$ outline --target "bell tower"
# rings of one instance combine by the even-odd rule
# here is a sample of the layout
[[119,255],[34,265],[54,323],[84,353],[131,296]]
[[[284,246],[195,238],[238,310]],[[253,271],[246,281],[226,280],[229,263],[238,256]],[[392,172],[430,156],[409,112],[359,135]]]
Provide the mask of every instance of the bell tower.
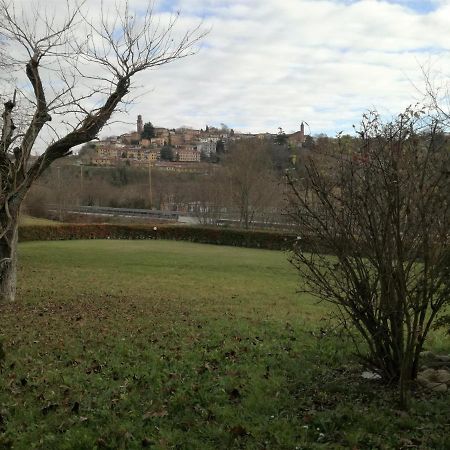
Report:
[[142,133],[144,129],[142,117],[141,115],[138,115],[137,120],[137,133],[142,134]]

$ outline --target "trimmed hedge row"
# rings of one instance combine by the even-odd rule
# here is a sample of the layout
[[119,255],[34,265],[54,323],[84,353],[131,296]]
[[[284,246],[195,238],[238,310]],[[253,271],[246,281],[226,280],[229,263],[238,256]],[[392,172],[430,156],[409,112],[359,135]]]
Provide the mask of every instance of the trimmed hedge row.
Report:
[[199,227],[164,225],[153,226],[145,225],[88,224],[61,224],[59,225],[29,225],[21,226],[19,232],[19,241],[49,240],[92,239],[158,239],[177,240],[220,245],[278,250],[290,249],[296,239],[296,235],[270,231],[261,231]]

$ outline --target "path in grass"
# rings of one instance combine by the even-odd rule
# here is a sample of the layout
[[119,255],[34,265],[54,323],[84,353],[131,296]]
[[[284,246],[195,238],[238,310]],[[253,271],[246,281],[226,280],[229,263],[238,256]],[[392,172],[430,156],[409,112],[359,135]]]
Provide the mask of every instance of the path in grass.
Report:
[[446,448],[447,442],[443,432],[448,415],[448,397],[438,395],[430,400],[416,400],[415,413],[406,417],[397,415],[388,400],[392,393],[383,393],[378,385],[361,381],[354,372],[347,345],[333,337],[315,338],[328,307],[296,293],[297,275],[287,261],[285,253],[164,241],[66,241],[24,243],[20,245],[19,302],[2,308],[1,336],[7,356],[3,364],[0,419],[0,448],[11,446],[16,449],[41,448],[167,448],[199,449],[218,448],[394,448],[405,439],[415,439],[424,448]]

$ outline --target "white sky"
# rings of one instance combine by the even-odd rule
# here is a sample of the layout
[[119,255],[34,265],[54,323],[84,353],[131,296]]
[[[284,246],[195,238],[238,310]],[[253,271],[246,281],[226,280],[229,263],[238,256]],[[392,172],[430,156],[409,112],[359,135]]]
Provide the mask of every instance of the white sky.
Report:
[[[415,86],[422,89],[424,85],[420,65],[431,68],[434,78],[445,80],[450,74],[450,0],[392,1],[366,0],[161,0],[157,6],[161,12],[181,10],[180,28],[189,27],[203,19],[205,27],[211,28],[196,55],[139,75],[135,84],[145,86],[140,97],[128,109],[128,115],[118,114],[113,119],[129,121],[130,125],[118,123],[103,130],[102,135],[119,134],[133,128],[138,113],[155,125],[168,127],[189,126],[202,129],[207,124],[217,126],[223,123],[236,130],[254,132],[277,132],[279,125],[287,132],[298,130],[300,121],[308,122],[312,134],[324,132],[332,136],[340,131],[350,131],[359,120],[363,111],[374,108],[389,116],[397,113],[421,97]],[[144,0],[130,0],[130,5],[141,9]],[[98,0],[86,0],[93,12],[98,6]]]

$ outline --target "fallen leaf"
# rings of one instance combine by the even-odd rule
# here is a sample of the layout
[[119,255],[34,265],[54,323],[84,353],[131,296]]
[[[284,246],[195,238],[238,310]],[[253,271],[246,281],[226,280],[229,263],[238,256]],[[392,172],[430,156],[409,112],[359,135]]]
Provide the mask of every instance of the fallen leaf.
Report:
[[143,416],[143,420],[148,420],[149,418],[160,417],[164,417],[168,416],[168,412],[165,408],[161,408],[161,409],[153,411],[149,411],[144,414]]
[[246,429],[242,426],[240,425],[235,426],[230,428],[230,433],[234,438],[246,436],[248,433]]
[[154,442],[149,439],[145,437],[146,438],[142,439],[141,443],[142,447],[149,447],[155,444],[154,443]]

